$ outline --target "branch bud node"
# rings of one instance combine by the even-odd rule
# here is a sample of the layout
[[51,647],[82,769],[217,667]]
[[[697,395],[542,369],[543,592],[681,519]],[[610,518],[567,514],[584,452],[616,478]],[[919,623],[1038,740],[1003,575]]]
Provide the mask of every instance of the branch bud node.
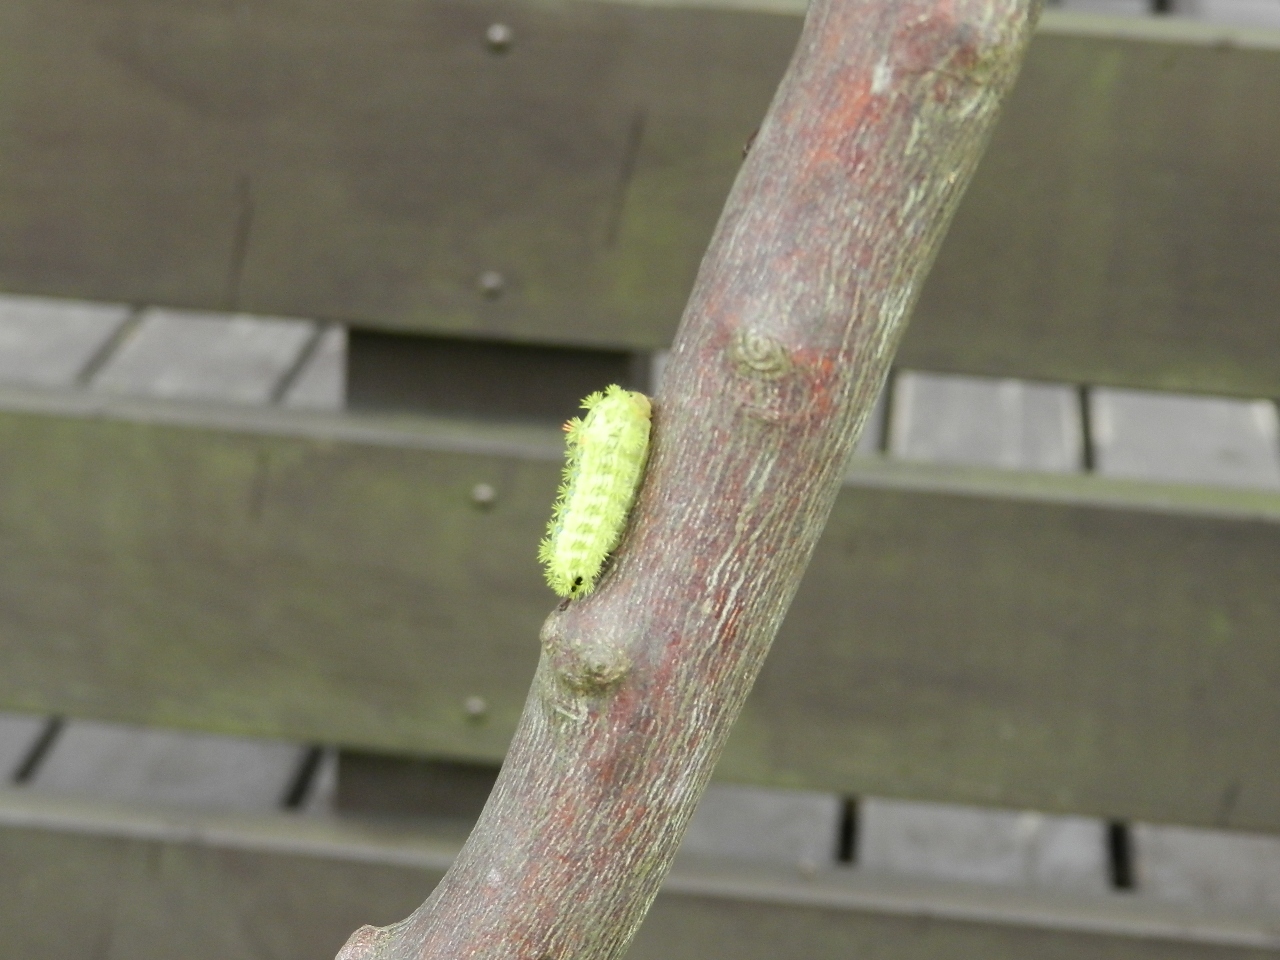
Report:
[[787,348],[780,341],[769,335],[743,328],[736,331],[730,347],[730,354],[735,366],[741,374],[769,380],[781,378],[792,372],[792,363]]
[[633,662],[622,645],[612,640],[598,637],[582,638],[562,635],[552,624],[556,618],[554,613],[544,626],[541,635],[542,645],[557,680],[575,693],[584,696],[601,696],[622,681],[630,671]]

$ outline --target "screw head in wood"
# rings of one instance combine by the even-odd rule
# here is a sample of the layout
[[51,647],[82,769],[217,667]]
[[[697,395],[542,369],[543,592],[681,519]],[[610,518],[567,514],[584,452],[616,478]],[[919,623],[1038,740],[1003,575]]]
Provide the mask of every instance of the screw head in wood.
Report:
[[469,718],[474,719],[481,719],[488,713],[488,706],[486,700],[482,697],[474,695],[466,698],[463,704],[464,711]]
[[489,50],[497,55],[507,52],[512,44],[514,35],[510,26],[500,22],[495,22],[488,27],[485,32],[485,37]]
[[471,499],[474,504],[484,507],[490,506],[495,502],[497,494],[495,487],[487,483],[478,483],[472,488],[471,495]]
[[500,272],[493,270],[486,270],[477,279],[477,285],[481,293],[488,299],[497,299],[503,292],[506,285],[505,277]]

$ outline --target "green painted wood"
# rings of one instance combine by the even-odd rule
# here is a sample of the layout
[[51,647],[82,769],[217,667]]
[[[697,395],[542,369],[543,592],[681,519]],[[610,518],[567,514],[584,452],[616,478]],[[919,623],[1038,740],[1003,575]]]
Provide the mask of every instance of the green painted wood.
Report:
[[[333,956],[351,932],[363,923],[388,924],[404,917],[432,890],[460,844],[419,833],[356,823],[305,818],[210,818],[177,811],[124,809],[0,791],[0,960],[56,957],[60,960],[295,960]],[[1133,960],[1260,960],[1280,956],[1280,940],[1264,918],[1203,914],[1188,916],[1183,907],[1123,895],[1084,897],[1038,891],[903,881],[835,868],[807,876],[740,863],[680,860],[628,955],[634,960],[732,958],[755,960],[842,960],[851,956],[904,960],[1069,960],[1084,956]]]
[[[502,758],[537,658],[536,631],[554,603],[533,558],[557,480],[559,431],[425,420],[395,421],[9,393],[0,416],[0,708],[268,736],[482,761]],[[1265,732],[1280,729],[1280,598],[1280,494],[1154,486],[1088,477],[1023,475],[868,461],[855,468],[782,633],[722,761],[720,776],[746,782],[1280,831],[1280,746]],[[493,503],[473,502],[477,483],[494,487]],[[471,696],[484,699],[483,716],[466,707]]]
[[[337,319],[378,328],[648,350],[667,345],[747,139],[760,120],[799,30],[798,4],[675,6],[566,0],[366,0],[358,10],[339,0],[205,4],[14,0],[0,12],[0,290]],[[1280,328],[1272,321],[1280,290],[1280,126],[1258,106],[1280,99],[1280,37],[1201,25],[1113,21],[1050,13],[901,348],[902,363],[919,368],[1262,396],[1280,395]],[[485,29],[498,21],[511,27],[513,41],[502,54],[485,44]],[[488,270],[502,275],[501,291],[483,291],[478,278]]]

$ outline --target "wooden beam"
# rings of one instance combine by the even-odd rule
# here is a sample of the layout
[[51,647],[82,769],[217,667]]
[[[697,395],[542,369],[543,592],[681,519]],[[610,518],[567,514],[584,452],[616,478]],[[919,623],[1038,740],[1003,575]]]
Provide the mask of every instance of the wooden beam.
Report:
[[[0,10],[0,290],[333,319],[390,330],[638,350],[667,346],[730,183],[796,41],[802,3],[522,3],[365,0],[358,13],[340,0],[308,0],[218,8],[166,0],[92,7],[72,0],[13,0]],[[1280,36],[1148,19],[1108,20],[1049,13],[900,351],[903,363],[927,369],[1263,396],[1280,395],[1280,340],[1271,309],[1280,299],[1280,128],[1253,106],[1280,90]],[[509,44],[485,40],[494,23],[510,29]]]
[[958,214],[899,356],[899,363],[925,369],[1252,396],[1280,396],[1280,329],[1274,321],[1280,273],[1266,265],[1280,259],[1280,123],[1257,112],[1257,93],[1280,94],[1280,32],[1232,30],[1204,23],[1169,23],[1170,18],[1112,20],[1047,16],[986,156]]
[[[536,660],[538,627],[553,605],[533,558],[558,478],[559,430],[439,420],[333,416],[7,391],[0,401],[0,640],[0,707],[486,761],[503,756]],[[1280,767],[1275,740],[1258,732],[1280,728],[1277,580],[1280,572],[1280,494],[886,463],[870,460],[854,468],[785,627],[722,760],[720,776],[747,782],[1261,830],[1280,830]]]
[[1276,494],[1134,483],[1084,476],[1018,474],[873,461],[855,467],[719,773],[727,778],[786,780],[872,794],[950,799],[1102,816],[1277,830],[1280,746],[1249,732],[1280,725],[1280,705],[1271,693],[1280,677],[1280,652],[1270,640],[1280,623],[1280,602],[1266,584],[1280,575],[1280,498]]
[[[549,3],[370,0],[357,10],[341,0],[299,0],[221,8],[164,1],[85,8],[75,0],[19,0],[0,9],[0,140],[6,177],[0,187],[0,287],[102,299],[340,319],[377,326],[557,343],[660,346],[668,342],[732,179],[799,35],[799,17],[737,11],[588,2]],[[494,46],[485,35],[494,23],[510,30],[511,42]]]
[[[457,839],[386,827],[297,816],[219,817],[167,810],[116,807],[0,789],[0,929],[0,960],[40,957],[148,960],[181,956],[190,960],[299,960],[333,955],[354,926],[367,922],[388,923],[413,908],[439,879],[457,851]],[[1265,919],[1188,913],[1179,905],[1140,900],[1131,895],[1093,896],[911,881],[830,868],[807,874],[750,864],[687,858],[677,863],[629,956],[669,960],[823,960],[871,955],[889,960],[1052,960],[1072,956],[1133,960],[1270,960],[1280,955],[1280,939]]]

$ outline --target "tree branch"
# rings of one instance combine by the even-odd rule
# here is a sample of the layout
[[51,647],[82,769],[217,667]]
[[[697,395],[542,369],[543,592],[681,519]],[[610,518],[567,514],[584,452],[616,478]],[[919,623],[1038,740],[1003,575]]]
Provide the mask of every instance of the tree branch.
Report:
[[1012,84],[1039,9],[1039,0],[813,0],[796,53],[731,194],[695,286],[654,405],[653,452],[631,527],[594,595],[553,611],[541,633],[543,653],[518,730],[485,812],[453,867],[415,915],[387,929],[361,928],[340,954],[341,960],[600,960],[622,957],[658,890],[714,764],[789,605],[836,496],[854,440],[881,387],[911,306],[985,144],[1000,101]]

